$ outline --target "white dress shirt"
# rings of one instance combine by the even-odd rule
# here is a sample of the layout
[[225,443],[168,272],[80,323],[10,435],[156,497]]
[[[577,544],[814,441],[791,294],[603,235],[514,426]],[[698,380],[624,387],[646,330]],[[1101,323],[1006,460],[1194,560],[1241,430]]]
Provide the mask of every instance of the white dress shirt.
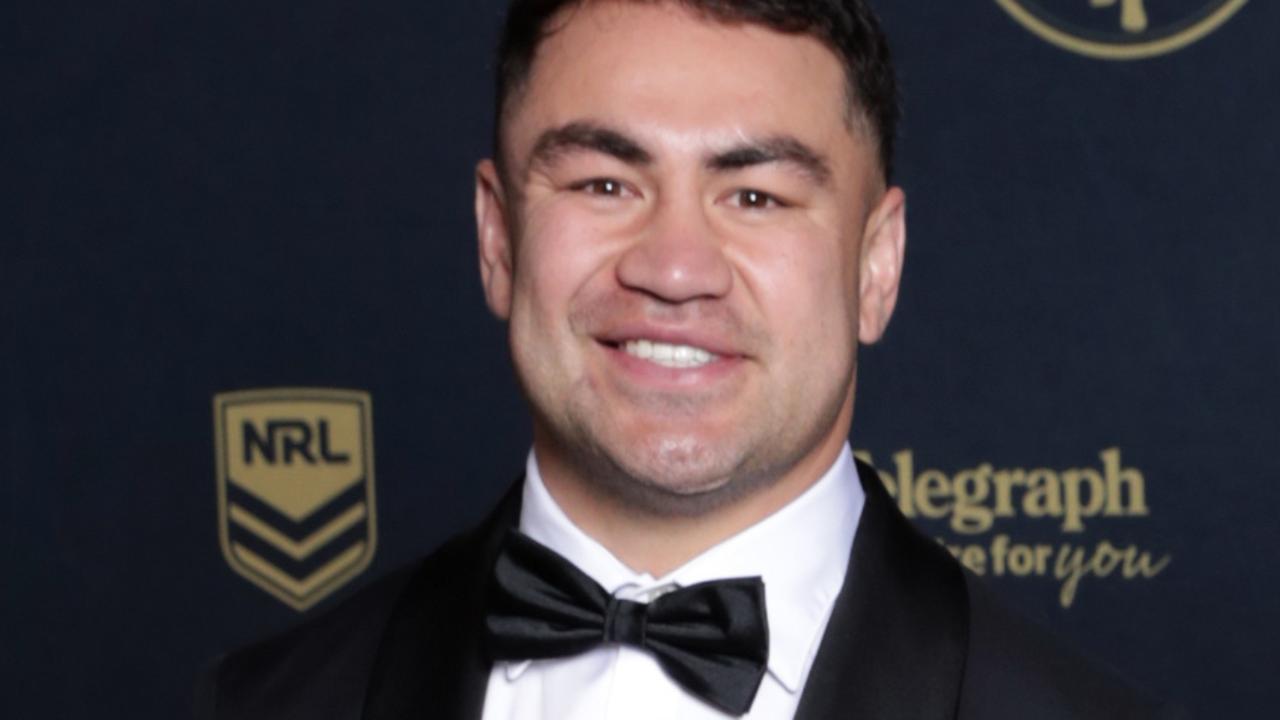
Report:
[[[705,581],[732,577],[761,576],[764,582],[769,633],[768,668],[750,711],[742,717],[754,720],[792,718],[844,577],[864,498],[851,453],[847,444],[832,467],[807,491],[774,514],[701,554],[660,579],[630,569],[568,519],[543,485],[532,451],[528,457],[519,530],[568,559],[613,595],[646,603],[667,590]],[[721,720],[729,716],[689,694],[666,676],[656,661],[647,652],[627,645],[607,644],[573,657],[545,660],[495,663],[488,682],[483,720]]]

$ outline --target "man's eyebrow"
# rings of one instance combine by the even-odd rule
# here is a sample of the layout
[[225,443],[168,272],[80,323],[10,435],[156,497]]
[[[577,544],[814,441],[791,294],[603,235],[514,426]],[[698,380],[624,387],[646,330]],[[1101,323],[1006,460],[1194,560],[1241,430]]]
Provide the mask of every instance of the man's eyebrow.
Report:
[[794,165],[819,185],[825,185],[829,180],[831,173],[829,165],[822,155],[794,137],[782,135],[769,137],[758,140],[752,140],[713,155],[707,161],[707,167],[715,171],[731,171],[764,164],[779,162]]
[[591,151],[611,156],[629,165],[648,165],[653,161],[652,155],[637,142],[618,131],[592,122],[578,121],[544,131],[538,138],[530,154],[530,165],[551,163],[563,153],[575,151]]

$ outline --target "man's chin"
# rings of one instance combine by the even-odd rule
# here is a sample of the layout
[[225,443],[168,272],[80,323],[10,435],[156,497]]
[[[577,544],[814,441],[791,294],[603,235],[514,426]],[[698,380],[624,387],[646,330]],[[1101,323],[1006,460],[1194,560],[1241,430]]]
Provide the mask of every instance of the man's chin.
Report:
[[591,474],[602,489],[619,499],[624,505],[651,514],[663,516],[701,516],[733,503],[762,483],[752,480],[751,474],[742,472],[742,460],[709,454],[698,456],[666,453],[641,457],[616,455],[610,458],[613,471]]

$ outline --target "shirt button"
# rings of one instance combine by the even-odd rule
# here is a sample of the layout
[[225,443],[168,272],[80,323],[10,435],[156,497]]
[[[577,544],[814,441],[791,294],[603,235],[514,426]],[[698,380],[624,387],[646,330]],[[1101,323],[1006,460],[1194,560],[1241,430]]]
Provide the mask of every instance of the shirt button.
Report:
[[640,593],[638,599],[643,602],[649,603],[653,602],[662,596],[674,590],[678,589],[678,585],[674,583],[668,583],[663,585],[651,588]]

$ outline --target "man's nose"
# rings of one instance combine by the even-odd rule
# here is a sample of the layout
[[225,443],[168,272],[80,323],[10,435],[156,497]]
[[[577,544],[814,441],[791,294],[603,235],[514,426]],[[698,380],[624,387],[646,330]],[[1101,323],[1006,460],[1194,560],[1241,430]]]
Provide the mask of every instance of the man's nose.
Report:
[[733,284],[732,269],[724,253],[722,238],[715,233],[704,208],[694,199],[666,200],[653,209],[653,214],[643,232],[621,257],[616,270],[619,283],[630,289],[643,292],[666,302],[679,303],[702,298],[718,298],[728,294]]

